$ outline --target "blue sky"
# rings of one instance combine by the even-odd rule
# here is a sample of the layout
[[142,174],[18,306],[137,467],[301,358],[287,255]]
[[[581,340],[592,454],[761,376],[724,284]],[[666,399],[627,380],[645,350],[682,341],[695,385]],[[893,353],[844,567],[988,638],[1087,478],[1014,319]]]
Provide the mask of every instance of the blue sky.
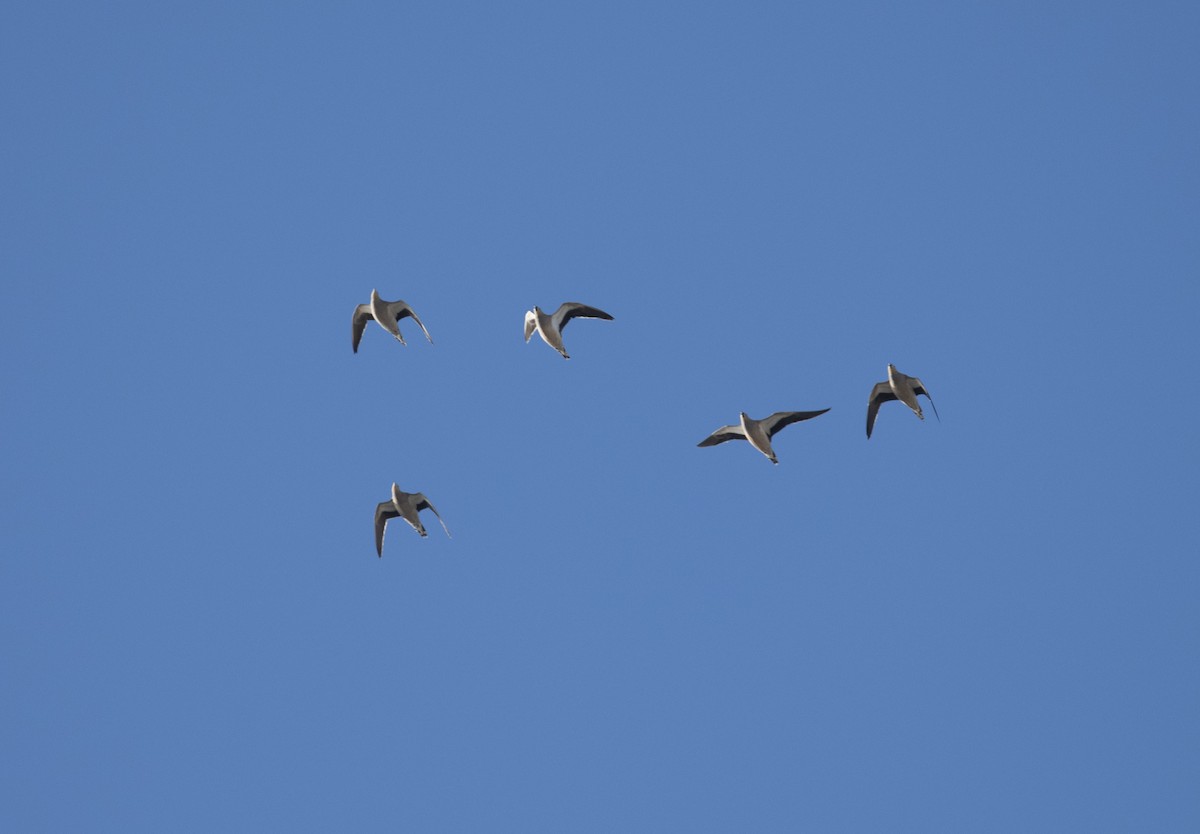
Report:
[[[1199,521],[1193,359],[1200,259],[1200,12],[1190,3],[446,4],[7,3],[0,12],[0,462],[0,825],[7,830],[809,831],[1194,831],[1200,819]],[[741,411],[832,410],[776,436],[777,468],[744,444],[694,445]],[[349,316],[373,289],[414,306],[436,340],[401,346],[373,325],[352,355]],[[371,518],[393,483],[429,495],[455,535],[420,537],[396,521],[376,559]],[[863,435],[867,396],[890,362],[927,383],[942,422],[885,404],[870,442]],[[569,362],[521,335],[524,310],[578,299],[615,316],[568,327]]]

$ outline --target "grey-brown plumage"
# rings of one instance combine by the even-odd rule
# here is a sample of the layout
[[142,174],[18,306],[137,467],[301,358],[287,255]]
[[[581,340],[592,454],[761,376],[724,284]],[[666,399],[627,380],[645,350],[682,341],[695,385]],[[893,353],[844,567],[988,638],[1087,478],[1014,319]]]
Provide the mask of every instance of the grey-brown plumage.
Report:
[[923,395],[928,398],[940,423],[940,416],[927,390],[920,379],[906,375],[898,371],[893,364],[888,363],[888,380],[876,384],[872,389],[868,405],[866,431],[868,439],[870,438],[880,405],[885,402],[899,400],[909,407],[920,419],[924,419],[922,410],[916,396]]
[[419,511],[426,509],[432,511],[441,523],[448,537],[451,535],[438,512],[423,493],[407,493],[400,490],[397,484],[393,483],[391,500],[379,503],[375,513],[375,536],[378,554],[381,558],[386,523],[392,518],[401,517],[423,537],[427,537],[427,532],[419,516]]
[[827,408],[816,411],[792,412],[777,412],[761,420],[753,420],[744,412],[740,412],[740,421],[738,425],[730,425],[719,428],[697,445],[701,447],[713,446],[730,440],[745,439],[773,463],[779,463],[771,445],[772,437],[785,427],[793,423],[814,418],[831,410]]
[[356,353],[364,331],[369,321],[375,320],[397,340],[402,344],[406,344],[399,328],[399,321],[406,317],[411,317],[424,333],[428,341],[432,344],[432,338],[420,319],[408,304],[401,300],[389,302],[379,297],[377,291],[373,289],[370,302],[356,306],[352,319],[352,349]]
[[611,315],[599,309],[576,302],[565,302],[552,314],[547,314],[537,306],[526,313],[524,335],[527,344],[535,330],[546,343],[560,353],[565,360],[570,358],[563,345],[562,332],[568,322],[575,318],[594,318],[606,320],[614,320]]

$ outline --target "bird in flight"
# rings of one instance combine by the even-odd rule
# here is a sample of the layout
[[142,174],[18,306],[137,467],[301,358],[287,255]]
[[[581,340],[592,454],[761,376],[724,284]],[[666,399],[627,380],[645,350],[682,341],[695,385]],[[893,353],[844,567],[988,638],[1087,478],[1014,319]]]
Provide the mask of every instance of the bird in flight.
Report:
[[925,395],[929,400],[940,423],[940,416],[927,390],[920,379],[906,375],[898,371],[894,365],[888,363],[888,380],[876,384],[872,389],[868,405],[866,431],[868,439],[870,438],[879,408],[882,403],[894,400],[899,400],[909,407],[920,419],[924,419],[921,407],[917,399],[917,395]]
[[375,514],[375,536],[378,554],[381,558],[386,523],[392,518],[401,517],[418,532],[421,537],[427,537],[427,532],[419,516],[419,510],[430,509],[440,521],[449,538],[450,534],[441,516],[423,493],[407,493],[400,490],[397,484],[392,483],[392,499],[378,504]]
[[740,412],[740,423],[736,425],[728,425],[719,428],[697,445],[701,447],[713,446],[731,440],[743,439],[749,441],[750,445],[766,456],[774,464],[779,464],[771,445],[772,437],[785,427],[793,423],[817,417],[831,410],[827,408],[817,411],[777,412],[761,420],[754,420],[744,412]]
[[575,318],[594,318],[608,320],[614,320],[611,315],[599,309],[575,302],[564,302],[552,315],[546,313],[536,306],[526,313],[524,335],[527,344],[535,330],[548,345],[560,353],[565,360],[570,358],[563,345],[562,332],[568,322]]
[[408,304],[401,300],[389,302],[382,299],[373,288],[370,303],[357,305],[352,318],[352,350],[357,353],[360,341],[368,322],[372,319],[376,321],[402,344],[406,344],[399,328],[399,321],[406,317],[411,317],[423,331],[428,341],[432,344],[432,338],[420,319]]

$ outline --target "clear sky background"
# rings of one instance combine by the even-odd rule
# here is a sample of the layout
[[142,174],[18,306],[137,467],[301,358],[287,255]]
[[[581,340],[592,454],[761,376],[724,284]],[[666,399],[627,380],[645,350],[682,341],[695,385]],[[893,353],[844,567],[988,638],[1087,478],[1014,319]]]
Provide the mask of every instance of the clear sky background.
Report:
[[[1193,3],[8,3],[0,9],[0,822],[5,831],[1196,831],[1200,821],[1200,537],[1195,377],[1200,258],[1200,8]],[[776,436],[777,468],[743,442],[698,450],[695,443],[739,413],[832,409]],[[455,537],[391,524],[382,560],[374,554],[372,514],[393,483],[431,497]],[[373,324],[352,354],[350,315],[372,290],[410,302],[431,330],[432,347],[408,321],[404,348]],[[567,328],[569,362],[521,333],[525,310],[571,299],[615,315]],[[866,397],[891,362],[927,383],[942,422],[888,403],[865,439]]]

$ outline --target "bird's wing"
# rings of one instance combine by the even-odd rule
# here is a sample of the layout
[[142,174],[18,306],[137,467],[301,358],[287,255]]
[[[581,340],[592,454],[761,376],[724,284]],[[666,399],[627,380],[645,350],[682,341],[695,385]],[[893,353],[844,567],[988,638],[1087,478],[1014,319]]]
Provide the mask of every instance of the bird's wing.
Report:
[[870,438],[878,410],[881,404],[888,401],[897,399],[894,393],[892,393],[889,383],[885,381],[876,384],[873,388],[869,399],[866,429],[868,439]]
[[399,516],[399,512],[397,511],[393,502],[389,501],[378,503],[375,515],[375,535],[377,547],[377,554],[381,557],[386,522],[390,519]]
[[524,332],[525,343],[528,343],[537,326],[536,321],[536,313],[531,310],[526,313],[525,319]]
[[415,506],[417,510],[428,509],[432,511],[437,517],[448,537],[452,537],[444,521],[436,509],[423,493],[418,493],[415,497]]
[[607,320],[614,320],[611,315],[599,309],[575,302],[564,302],[551,317],[554,325],[561,333],[567,323],[574,318],[595,318]]
[[821,410],[797,412],[776,412],[760,422],[768,437],[773,437],[776,433],[792,423],[814,418],[823,414],[831,409],[826,408]]
[[699,443],[696,445],[699,447],[705,447],[717,445],[724,442],[737,439],[747,439],[740,425],[728,425],[719,428]]
[[428,340],[432,345],[432,339],[429,333],[413,309],[408,305],[402,301],[399,301],[389,304],[389,312],[394,315],[397,323],[405,317],[412,317],[421,329]]
[[923,395],[928,398],[938,420],[940,423],[940,416],[937,411],[936,406],[920,379],[910,376],[909,381],[915,395]]
[[365,328],[368,322],[373,319],[370,306],[366,304],[359,304],[355,309],[352,319],[352,343],[353,351],[356,353]]

